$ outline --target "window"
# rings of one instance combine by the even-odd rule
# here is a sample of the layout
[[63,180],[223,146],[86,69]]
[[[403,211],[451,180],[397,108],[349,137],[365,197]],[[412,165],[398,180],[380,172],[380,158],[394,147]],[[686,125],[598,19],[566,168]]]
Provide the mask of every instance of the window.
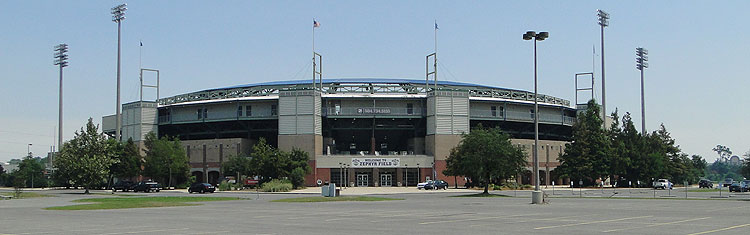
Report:
[[504,107],[500,106],[498,107],[499,111],[499,116],[502,116],[500,117],[504,116]]
[[197,120],[200,120],[202,118],[202,114],[201,116],[202,112],[203,112],[201,108],[198,108],[197,111]]
[[412,113],[413,115],[413,105],[412,103],[408,103],[407,106],[407,114],[411,115]]
[[246,108],[246,116],[248,117],[252,116],[252,107],[251,105],[247,105]]
[[277,115],[277,105],[273,104],[271,106],[271,115]]
[[237,116],[240,117],[242,116],[243,112],[243,106],[238,106],[237,112]]
[[491,106],[491,116],[493,117],[497,116],[497,106]]
[[204,119],[208,118],[207,115],[207,108],[203,108],[203,117]]
[[534,109],[530,109],[530,116],[533,120],[534,119],[535,113],[534,114]]

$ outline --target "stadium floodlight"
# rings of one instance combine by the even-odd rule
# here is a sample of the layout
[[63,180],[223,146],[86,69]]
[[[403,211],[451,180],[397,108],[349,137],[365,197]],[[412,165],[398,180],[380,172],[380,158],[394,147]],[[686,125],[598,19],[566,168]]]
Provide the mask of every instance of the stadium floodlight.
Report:
[[62,139],[63,119],[62,121],[63,110],[62,105],[63,101],[63,68],[68,66],[68,58],[69,58],[67,54],[68,50],[68,45],[63,43],[55,46],[54,49],[55,52],[54,55],[55,60],[53,64],[59,66],[59,100],[58,135],[58,152],[62,145]]
[[639,46],[636,50],[636,69],[640,70],[641,76],[641,96],[642,126],[642,134],[646,134],[645,121],[645,105],[644,76],[644,72],[645,68],[648,68],[648,50]]
[[537,73],[537,48],[536,41],[542,41],[549,37],[549,32],[541,32],[537,33],[534,31],[527,31],[523,36],[523,40],[532,40],[533,38],[534,44],[534,130],[535,140],[533,150],[533,167],[534,185],[535,187],[532,193],[532,204],[538,204],[542,203],[542,193],[539,186],[539,174],[538,151],[539,132],[538,125],[539,120],[538,118],[539,114],[538,107],[538,96]]
[[117,57],[117,75],[116,110],[116,128],[115,139],[120,142],[121,139],[121,125],[122,121],[121,114],[120,86],[121,62],[120,63],[121,54],[121,23],[125,18],[124,14],[125,14],[127,4],[121,4],[116,6],[111,9],[112,17],[113,22],[117,23],[118,27],[118,34]]
[[602,112],[603,128],[606,128],[606,119],[607,115],[606,110],[606,98],[605,67],[604,44],[604,28],[608,26],[610,17],[609,13],[599,9],[597,11],[598,23],[601,27],[601,62],[602,66],[601,67],[602,89]]
[[597,12],[599,23],[602,27],[605,27],[609,25],[609,21],[610,17],[609,13],[606,12],[600,9],[598,9]]

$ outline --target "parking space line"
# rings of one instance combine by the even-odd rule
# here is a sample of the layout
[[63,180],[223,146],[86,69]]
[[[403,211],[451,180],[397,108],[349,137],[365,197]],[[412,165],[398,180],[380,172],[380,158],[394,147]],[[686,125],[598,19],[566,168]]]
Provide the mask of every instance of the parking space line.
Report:
[[[439,213],[421,212],[423,213],[416,213],[406,214],[387,216],[378,216],[381,218],[390,218],[388,219],[372,220],[369,222],[375,223],[379,222],[394,221],[401,221],[409,219],[425,219],[425,217],[446,216],[466,215],[473,214],[477,214],[475,213],[467,213],[453,214],[447,215],[443,212]],[[419,217],[413,217],[415,216],[421,216]],[[398,218],[393,218],[395,217],[400,217]],[[406,218],[401,218],[401,217],[405,217]]]
[[130,234],[147,233],[160,232],[173,231],[184,230],[188,230],[191,228],[177,228],[173,229],[169,229],[151,230],[140,231],[124,232],[111,233],[107,233],[97,234],[100,235],[107,235],[126,234]]
[[690,235],[695,235],[711,233],[728,230],[742,227],[749,226],[750,226],[750,224],[744,224],[742,225],[738,225],[724,228],[713,230],[706,231],[702,232],[689,234]]
[[585,222],[573,224],[567,224],[551,226],[539,227],[533,229],[537,230],[553,228],[566,227],[581,225],[584,225],[598,223],[612,222],[619,221],[643,218],[652,217],[654,216],[640,216],[636,217],[631,217],[616,219],[606,220]]
[[474,218],[465,219],[453,220],[447,220],[435,221],[418,223],[421,225],[431,224],[440,223],[445,223],[460,222],[471,221],[484,220],[501,218],[505,218],[520,217],[525,216],[540,215],[538,214],[524,214],[522,215],[499,216],[490,217]]
[[708,219],[712,217],[702,217],[704,218],[699,218],[689,219],[677,221],[662,223],[657,223],[641,227],[634,227],[618,229],[615,229],[603,231],[604,233],[611,232],[627,230],[645,228],[667,225],[681,223],[694,221],[699,220]]
[[[575,217],[581,217],[579,216],[565,216],[561,217],[549,218],[529,219],[521,221],[515,221],[507,222],[504,224],[523,223],[521,222],[535,221],[552,220],[561,221],[565,221],[561,219],[563,219]],[[493,224],[480,224],[470,225],[470,227],[489,226],[494,226],[498,225],[495,223],[491,223]]]

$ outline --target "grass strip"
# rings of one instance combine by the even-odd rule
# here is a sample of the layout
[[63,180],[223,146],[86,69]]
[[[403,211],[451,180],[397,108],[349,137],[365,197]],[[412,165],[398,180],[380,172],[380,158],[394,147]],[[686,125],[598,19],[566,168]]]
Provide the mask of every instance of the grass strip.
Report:
[[479,194],[472,194],[462,195],[450,196],[453,197],[510,197],[512,196],[497,194],[493,194],[489,193],[487,194],[481,193],[477,193]]
[[270,202],[327,202],[348,201],[381,201],[400,200],[404,200],[399,198],[385,198],[381,197],[363,196],[342,196],[338,197],[309,197],[289,198],[274,200]]
[[33,198],[46,197],[54,197],[53,195],[43,194],[31,192],[21,192],[19,196],[17,197],[15,197],[15,193],[13,192],[2,192],[4,193],[0,193],[1,194],[5,196],[11,196],[15,199]]
[[201,205],[195,202],[214,201],[240,200],[240,198],[224,197],[177,197],[171,196],[169,197],[124,197],[102,198],[92,198],[75,200],[72,202],[83,203],[89,203],[87,204],[72,205],[44,208],[48,210],[92,210],[115,209],[141,208],[160,207],[187,206]]

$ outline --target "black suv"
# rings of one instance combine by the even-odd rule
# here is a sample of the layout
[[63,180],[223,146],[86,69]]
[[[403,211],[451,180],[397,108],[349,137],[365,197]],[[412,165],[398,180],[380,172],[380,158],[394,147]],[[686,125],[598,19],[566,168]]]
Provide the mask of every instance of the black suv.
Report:
[[447,190],[448,186],[448,184],[446,181],[442,180],[437,180],[429,183],[424,186],[424,189],[442,189]]
[[705,179],[701,179],[698,184],[699,184],[699,188],[713,188],[713,182],[711,180]]
[[125,192],[129,191],[134,185],[135,184],[131,181],[117,181],[119,182],[115,183],[112,189],[113,192],[119,190]]
[[212,185],[208,183],[193,183],[188,190],[189,193],[197,192],[200,193],[210,192],[211,193],[215,192],[215,186]]
[[142,181],[132,187],[133,192],[159,192],[162,188],[160,184],[156,182],[146,181]]

